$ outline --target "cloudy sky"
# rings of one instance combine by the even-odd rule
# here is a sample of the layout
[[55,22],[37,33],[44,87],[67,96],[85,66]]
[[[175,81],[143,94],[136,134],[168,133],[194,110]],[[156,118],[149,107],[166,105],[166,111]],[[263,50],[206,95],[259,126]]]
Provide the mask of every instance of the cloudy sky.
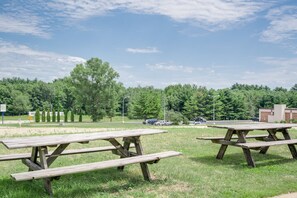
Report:
[[91,58],[96,57],[108,62],[120,75],[119,81],[126,86],[145,86],[152,85],[159,88],[178,83],[189,83],[217,89],[229,87],[235,83],[266,85],[272,88],[281,86],[287,88],[292,87],[297,81],[297,0],[145,0],[48,0],[0,0],[0,78],[18,77],[32,79],[36,78],[48,82],[68,75],[75,65]]

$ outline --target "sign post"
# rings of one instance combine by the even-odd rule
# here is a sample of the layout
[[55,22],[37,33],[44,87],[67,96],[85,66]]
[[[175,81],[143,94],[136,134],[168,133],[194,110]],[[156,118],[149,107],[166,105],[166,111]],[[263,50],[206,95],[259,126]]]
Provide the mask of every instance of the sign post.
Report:
[[4,112],[6,112],[6,104],[0,104],[0,111],[2,114],[2,124],[4,124]]

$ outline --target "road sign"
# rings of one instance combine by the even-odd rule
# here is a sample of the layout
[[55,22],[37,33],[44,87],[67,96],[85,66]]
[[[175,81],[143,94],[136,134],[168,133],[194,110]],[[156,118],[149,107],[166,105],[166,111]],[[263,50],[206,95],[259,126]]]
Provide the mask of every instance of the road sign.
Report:
[[0,104],[0,112],[6,112],[6,104]]

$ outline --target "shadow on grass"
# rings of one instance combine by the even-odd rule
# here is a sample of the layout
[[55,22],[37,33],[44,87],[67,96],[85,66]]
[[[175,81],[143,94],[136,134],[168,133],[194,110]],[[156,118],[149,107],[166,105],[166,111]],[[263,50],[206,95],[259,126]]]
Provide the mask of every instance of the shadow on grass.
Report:
[[[207,156],[199,157],[194,157],[190,158],[191,160],[211,166],[220,166],[227,165],[233,168],[238,169],[243,169],[248,167],[247,164],[244,154],[241,152],[237,153],[227,154],[225,154],[223,160],[216,159],[216,155]],[[261,167],[277,165],[291,163],[295,162],[294,158],[289,158],[278,155],[270,154],[261,154],[253,151],[252,156],[253,158],[257,167]]]
[[[106,196],[104,197],[111,196],[117,197],[118,194],[123,194],[146,185],[153,185],[162,184],[167,181],[160,179],[154,179],[153,182],[148,182],[144,180],[141,171],[137,172],[137,173],[129,171],[130,170],[119,171],[115,169],[105,169],[107,170],[102,170],[84,173],[63,176],[58,180],[53,180],[52,184],[52,188],[54,193],[54,197],[86,197],[99,196],[97,197]],[[0,179],[0,185],[3,190],[1,193],[1,197],[17,198],[22,197],[22,198],[43,197],[50,197],[46,193],[43,186],[43,179],[28,181],[16,182],[11,179],[7,178],[7,179]]]

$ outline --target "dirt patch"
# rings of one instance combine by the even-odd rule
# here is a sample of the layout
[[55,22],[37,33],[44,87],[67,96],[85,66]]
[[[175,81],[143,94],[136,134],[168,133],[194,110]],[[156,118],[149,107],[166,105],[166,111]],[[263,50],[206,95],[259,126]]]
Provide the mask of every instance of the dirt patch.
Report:
[[271,198],[296,198],[297,197],[297,193],[290,193],[286,194],[280,195],[273,197]]

